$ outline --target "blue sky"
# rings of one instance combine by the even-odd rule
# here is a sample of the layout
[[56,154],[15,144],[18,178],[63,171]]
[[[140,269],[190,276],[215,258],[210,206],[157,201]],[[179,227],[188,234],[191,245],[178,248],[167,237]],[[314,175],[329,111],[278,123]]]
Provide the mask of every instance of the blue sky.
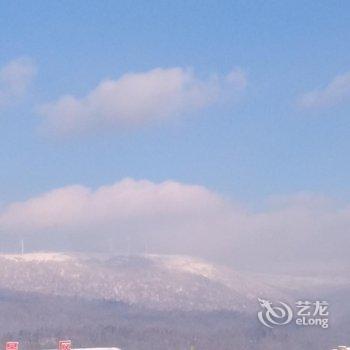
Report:
[[[169,179],[181,182],[202,185],[226,196],[253,203],[271,195],[290,194],[304,191],[323,194],[348,200],[350,167],[347,157],[350,146],[349,112],[350,99],[329,108],[304,109],[297,105],[297,99],[306,92],[325,87],[337,76],[349,72],[350,4],[346,1],[226,1],[130,2],[100,1],[0,1],[0,68],[20,57],[26,57],[34,62],[37,72],[25,94],[0,109],[0,147],[1,151],[0,196],[2,204],[22,200],[54,188],[75,184],[97,187],[128,177],[158,182]],[[214,105],[167,120],[138,127],[61,138],[41,133],[38,106],[58,99],[64,95],[84,96],[105,78],[115,79],[129,72],[144,72],[157,68],[181,67],[193,69],[196,76],[203,79],[211,74],[225,75],[236,66],[245,72],[248,83],[244,93],[232,103]]]

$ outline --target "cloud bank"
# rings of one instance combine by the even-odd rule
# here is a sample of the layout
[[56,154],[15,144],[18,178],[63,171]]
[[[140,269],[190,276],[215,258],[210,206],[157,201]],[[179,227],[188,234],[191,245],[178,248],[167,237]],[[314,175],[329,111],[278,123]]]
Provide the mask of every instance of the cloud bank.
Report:
[[98,129],[105,129],[139,125],[172,117],[180,114],[205,108],[223,98],[234,97],[239,91],[244,90],[247,84],[247,80],[243,71],[239,69],[232,70],[226,77],[213,76],[207,80],[198,79],[191,70],[176,67],[167,69],[158,68],[142,73],[128,73],[116,80],[108,79],[101,82],[85,96],[80,98],[70,95],[63,96],[56,101],[44,105],[39,108],[39,113],[44,117],[44,129],[61,134],[70,134],[86,132]]
[[155,253],[189,254],[237,265],[258,267],[275,264],[277,266],[293,262],[327,264],[332,262],[349,264],[348,247],[350,243],[350,206],[337,204],[326,198],[312,195],[300,195],[275,199],[258,212],[245,209],[242,205],[235,203],[204,187],[184,184],[172,181],[158,183],[125,179],[112,185],[101,187],[95,190],[82,186],[72,186],[60,188],[23,201],[6,205],[0,213],[0,232],[19,235],[33,239],[40,237],[41,248],[53,247],[49,242],[58,242],[62,239],[71,240],[73,250],[83,246],[85,250],[93,251],[97,249],[107,251],[125,252],[129,249],[136,253],[147,251]]
[[335,106],[342,103],[350,102],[350,72],[344,73],[346,74],[336,76],[325,88],[312,91],[308,92],[301,96],[298,102],[301,107],[308,108],[326,108]]
[[36,73],[36,66],[30,59],[26,58],[19,58],[10,62],[0,69],[0,107],[5,106],[14,102],[25,94]]

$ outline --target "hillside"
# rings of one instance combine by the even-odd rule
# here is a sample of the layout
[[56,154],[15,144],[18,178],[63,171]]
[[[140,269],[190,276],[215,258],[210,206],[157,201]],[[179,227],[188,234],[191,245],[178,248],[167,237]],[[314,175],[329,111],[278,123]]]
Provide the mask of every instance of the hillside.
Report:
[[[252,345],[256,350],[275,349],[295,350],[300,349],[320,350],[323,345],[346,342],[343,336],[348,328],[350,311],[347,300],[350,289],[348,279],[339,277],[335,279],[299,276],[263,275],[237,271],[231,268],[210,263],[200,259],[186,256],[144,255],[133,256],[65,253],[37,253],[33,254],[15,255],[4,254],[0,256],[0,341],[19,339],[24,349],[53,348],[59,338],[71,338],[76,347],[115,346],[128,350],[189,349],[192,344],[203,350],[232,350],[232,345],[241,350],[250,349]],[[286,300],[295,301],[298,296],[309,294],[312,298],[325,297],[331,304],[331,328],[327,330],[317,329],[297,329],[292,325],[271,330],[258,323],[256,314],[259,309],[257,298],[263,296],[273,300]]]
[[276,297],[280,295],[279,291],[270,286],[229,268],[208,263],[202,260],[184,256],[165,256],[159,255],[125,256],[48,253],[38,253],[21,255],[0,255],[0,288],[21,292],[38,293],[46,295],[76,297],[90,299],[116,301],[155,310],[196,310],[207,311],[220,310],[243,311],[255,306],[257,298],[262,295]]

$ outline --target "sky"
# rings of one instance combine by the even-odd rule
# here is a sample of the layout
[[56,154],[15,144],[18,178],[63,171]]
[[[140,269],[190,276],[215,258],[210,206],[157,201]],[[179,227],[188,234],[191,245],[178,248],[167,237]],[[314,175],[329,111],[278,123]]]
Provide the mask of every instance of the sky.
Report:
[[[258,255],[265,259],[278,249],[284,251],[289,244],[291,261],[296,258],[302,245],[309,247],[301,256],[319,261],[325,252],[333,261],[350,241],[347,226],[350,220],[350,163],[347,156],[350,148],[350,66],[349,62],[350,6],[349,1],[148,1],[117,2],[113,1],[0,1],[0,233],[6,237],[13,234],[28,235],[34,240],[51,242],[50,248],[59,242],[73,249],[84,233],[91,249],[98,242],[115,242],[115,247],[127,246],[124,232],[128,232],[137,249],[150,244],[155,252],[196,254],[214,259],[223,256],[236,263],[243,258],[231,259],[238,247],[244,247],[242,255]],[[272,243],[269,252],[258,251],[259,241]]]

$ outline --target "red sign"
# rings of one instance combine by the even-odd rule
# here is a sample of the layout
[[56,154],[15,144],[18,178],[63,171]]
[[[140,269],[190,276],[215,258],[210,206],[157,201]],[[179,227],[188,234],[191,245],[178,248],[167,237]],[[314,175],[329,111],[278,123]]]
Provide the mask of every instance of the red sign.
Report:
[[6,342],[6,350],[18,350],[19,346],[19,342]]
[[[63,341],[59,341],[59,350],[71,350],[71,342],[70,340],[67,340]],[[16,350],[18,349],[13,349]]]

